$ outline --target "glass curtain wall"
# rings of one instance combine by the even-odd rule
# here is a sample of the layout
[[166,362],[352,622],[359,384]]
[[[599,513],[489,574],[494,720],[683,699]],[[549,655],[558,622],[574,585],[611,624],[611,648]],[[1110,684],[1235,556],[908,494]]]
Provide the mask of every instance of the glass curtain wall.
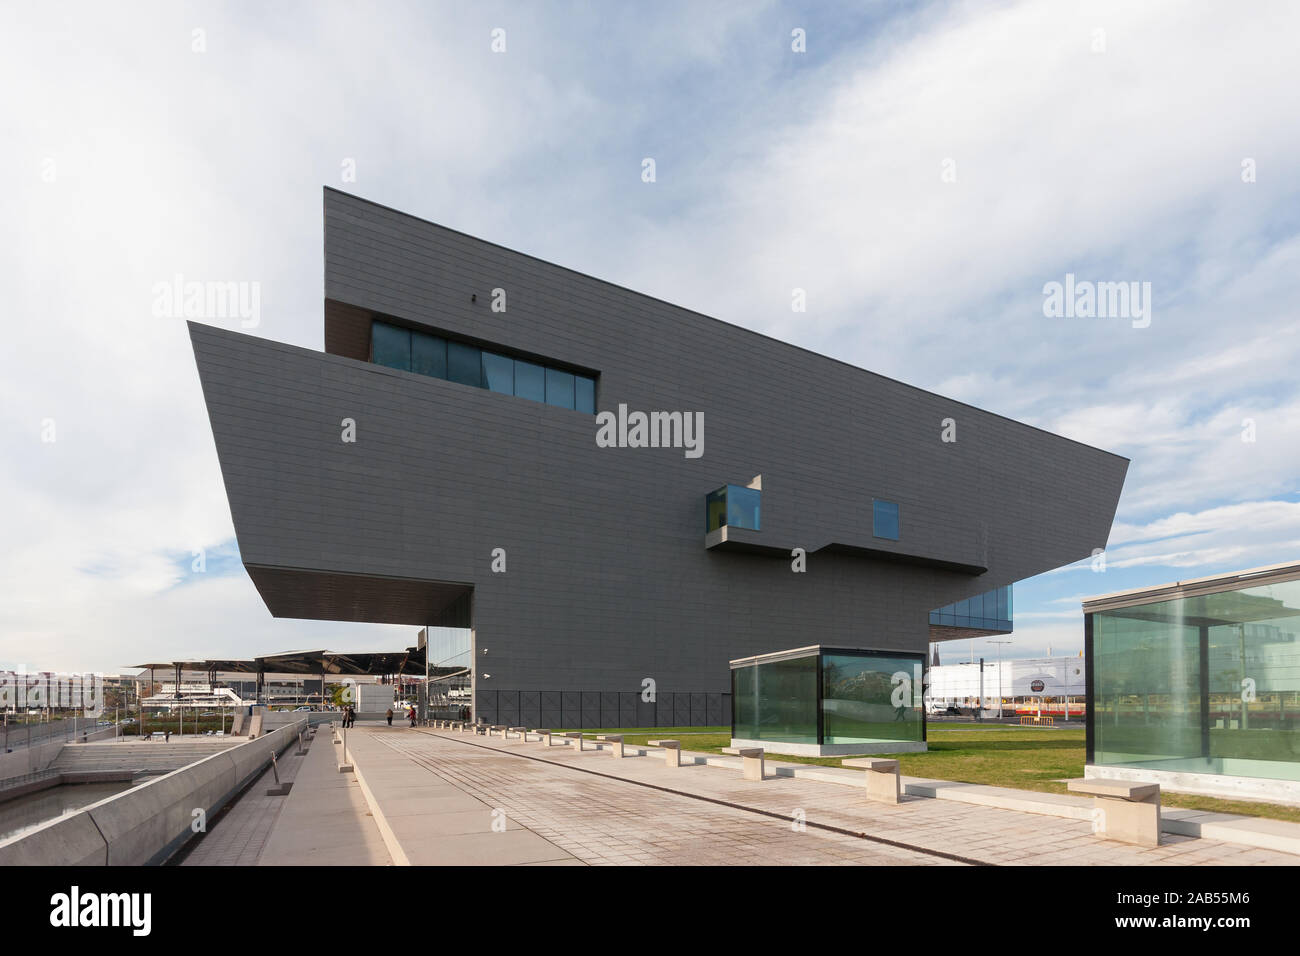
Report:
[[471,719],[472,637],[472,630],[465,628],[427,627],[426,632],[426,686],[428,694],[428,718],[433,719],[460,720]]
[[864,743],[899,740],[919,741],[924,739],[923,714],[923,658],[912,656],[886,656],[853,651],[834,652],[825,651],[822,661],[823,744]]
[[1279,583],[1092,613],[1093,694],[1089,717],[1094,727],[1094,763],[1300,781],[1300,580]]
[[864,744],[924,740],[923,691],[924,656],[853,649],[810,648],[803,654],[735,663],[732,668],[733,736],[740,739],[805,744]]
[[733,685],[732,689],[734,736],[741,739],[818,744],[818,654],[815,650],[804,656],[759,662],[751,666],[732,670]]

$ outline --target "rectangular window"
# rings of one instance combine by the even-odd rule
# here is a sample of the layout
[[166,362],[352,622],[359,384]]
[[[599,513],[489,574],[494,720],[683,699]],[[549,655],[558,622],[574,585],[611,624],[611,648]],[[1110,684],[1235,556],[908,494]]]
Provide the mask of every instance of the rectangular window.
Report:
[[374,363],[393,368],[410,371],[411,367],[411,334],[409,330],[375,321],[372,325],[372,354]]
[[546,384],[546,403],[555,406],[574,410],[574,374],[550,368],[546,368],[545,372]]
[[421,332],[411,332],[411,371],[430,376],[445,379],[447,375],[447,344],[444,339]]
[[590,414],[595,414],[595,380],[589,377],[578,375],[575,379],[575,410]]
[[545,371],[542,366],[521,360],[515,360],[514,365],[515,395],[521,397],[540,402],[545,402]]
[[514,361],[508,357],[484,351],[482,355],[483,369],[485,385],[489,390],[509,395],[514,395]]
[[892,502],[873,498],[873,533],[875,537],[893,540],[899,540],[899,504]]
[[455,342],[448,342],[448,380],[462,384],[482,388],[482,372],[481,349]]
[[532,400],[594,415],[596,383],[594,378],[519,359],[439,336],[375,320],[371,330],[371,359],[373,363]]

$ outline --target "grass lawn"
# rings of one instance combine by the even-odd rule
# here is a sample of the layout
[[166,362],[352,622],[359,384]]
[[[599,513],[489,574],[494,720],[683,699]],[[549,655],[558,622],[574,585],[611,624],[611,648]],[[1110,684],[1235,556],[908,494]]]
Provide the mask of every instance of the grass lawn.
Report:
[[[929,726],[929,752],[882,755],[900,760],[900,770],[904,775],[1053,793],[1068,793],[1064,780],[1083,777],[1085,757],[1085,730],[966,724],[939,727]],[[1300,822],[1300,807],[1162,792],[1161,805]],[[609,732],[623,732],[626,744],[644,745],[649,739],[682,738],[684,750],[717,754],[730,743],[730,728],[636,728],[583,732],[588,736]],[[772,755],[773,760],[839,767],[842,757],[807,757]]]

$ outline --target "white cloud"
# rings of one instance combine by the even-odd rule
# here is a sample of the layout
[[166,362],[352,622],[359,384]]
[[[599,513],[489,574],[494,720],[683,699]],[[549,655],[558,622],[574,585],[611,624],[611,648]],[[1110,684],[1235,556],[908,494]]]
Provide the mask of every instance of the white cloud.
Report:
[[[1268,509],[1300,492],[1296,327],[1300,137],[1290,100],[1300,84],[1300,6],[1279,2],[1237,7],[1115,3],[963,3],[891,9],[859,36],[825,12],[804,60],[790,59],[788,15],[777,5],[635,9],[585,18],[565,8],[393,6],[381,19],[350,3],[271,11],[159,4],[123,13],[97,4],[0,6],[0,85],[15,92],[1,121],[8,229],[0,239],[0,278],[6,290],[6,348],[0,355],[0,494],[10,505],[0,563],[0,658],[39,649],[45,666],[109,666],[147,656],[250,652],[313,642],[317,625],[272,621],[245,577],[177,586],[176,558],[229,540],[233,531],[183,323],[149,315],[151,285],[175,275],[262,283],[262,336],[321,347],[321,184],[330,184],[1132,457],[1111,567],[1211,562],[1233,567],[1300,541],[1292,511]],[[1151,328],[1043,318],[1041,286],[1065,275],[1152,281],[1157,302]],[[487,30],[505,25],[510,52],[491,55]],[[659,183],[639,182],[640,159],[659,157]],[[809,313],[790,312],[790,289],[808,290]],[[190,52],[192,26],[208,30],[208,53]],[[1258,183],[1240,182],[1241,158],[1257,160]],[[339,181],[344,158],[357,160],[357,183]],[[1256,443],[1239,441],[1245,417],[1256,419]],[[41,443],[42,420],[56,421],[58,441]],[[1096,27],[1106,29],[1106,53],[1091,52]],[[940,180],[946,158],[956,160],[957,182]]]

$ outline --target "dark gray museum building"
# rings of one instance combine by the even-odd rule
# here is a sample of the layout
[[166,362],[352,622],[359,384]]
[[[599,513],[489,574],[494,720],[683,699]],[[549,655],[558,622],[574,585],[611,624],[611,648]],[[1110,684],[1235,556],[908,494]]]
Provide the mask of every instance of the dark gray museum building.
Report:
[[[923,654],[930,640],[1010,629],[1009,584],[1104,549],[1128,463],[1119,457],[334,190],[325,190],[324,353],[191,323],[191,337],[243,562],[273,616],[472,629],[463,659],[477,715],[489,721],[555,726],[723,724],[730,720],[728,660],[787,648],[821,645]],[[639,447],[636,413],[677,413],[648,419],[676,436],[703,415],[702,446]],[[598,443],[599,413],[621,411],[627,441]],[[793,549],[806,553],[806,571],[793,571]]]

